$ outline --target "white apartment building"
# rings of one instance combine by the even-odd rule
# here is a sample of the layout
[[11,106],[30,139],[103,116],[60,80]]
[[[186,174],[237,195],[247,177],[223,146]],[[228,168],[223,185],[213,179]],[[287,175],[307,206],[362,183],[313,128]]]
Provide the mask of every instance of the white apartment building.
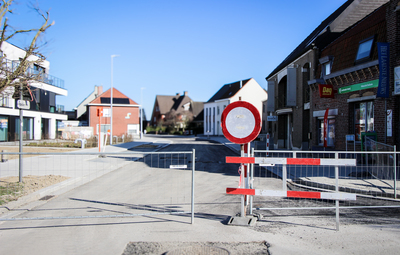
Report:
[[[24,140],[31,140],[52,139],[56,138],[59,122],[67,119],[67,115],[62,113],[64,108],[56,104],[56,96],[67,96],[68,92],[64,87],[64,81],[56,77],[49,75],[50,64],[49,61],[44,60],[37,64],[33,64],[28,71],[31,72],[39,73],[41,78],[40,81],[29,82],[30,91],[32,100],[25,106],[29,109],[23,109],[23,129],[20,133],[20,110],[17,104],[18,99],[16,95],[14,97],[14,87],[10,87],[0,93],[0,141],[12,141],[19,140],[19,135],[21,132]],[[11,68],[16,68],[20,60],[26,55],[24,50],[7,42],[3,42],[0,53],[4,57],[2,65]],[[29,60],[35,61],[40,58],[31,55]]]

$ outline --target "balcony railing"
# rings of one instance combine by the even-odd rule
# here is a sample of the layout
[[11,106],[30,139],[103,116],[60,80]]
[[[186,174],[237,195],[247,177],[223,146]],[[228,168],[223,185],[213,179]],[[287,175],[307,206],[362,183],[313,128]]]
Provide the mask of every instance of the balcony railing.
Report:
[[[47,74],[42,71],[35,70],[34,68],[29,67],[27,70],[27,74],[32,74],[37,75],[37,76],[36,80],[44,83],[64,89],[64,80],[61,79],[51,75]],[[5,69],[12,72],[16,70],[16,69],[19,65],[19,61],[14,61],[7,59],[3,59],[2,65],[2,69]]]

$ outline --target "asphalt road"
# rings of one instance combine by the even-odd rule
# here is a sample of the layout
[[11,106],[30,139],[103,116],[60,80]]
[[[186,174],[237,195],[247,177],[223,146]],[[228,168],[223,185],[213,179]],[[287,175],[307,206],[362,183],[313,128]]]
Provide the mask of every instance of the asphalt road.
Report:
[[[298,253],[303,254],[340,254],[344,253],[365,254],[387,253],[392,254],[399,249],[398,241],[400,225],[400,218],[397,209],[363,209],[341,214],[341,232],[335,232],[334,212],[325,210],[296,212],[292,211],[264,211],[263,216],[255,227],[246,227],[225,225],[228,218],[240,212],[240,197],[225,195],[225,187],[237,187],[239,181],[238,164],[225,164],[225,157],[235,155],[231,150],[218,143],[192,138],[169,138],[173,143],[160,151],[166,154],[149,155],[137,162],[130,161],[120,164],[119,168],[70,191],[46,201],[37,201],[29,211],[20,211],[16,217],[60,217],[59,219],[0,222],[0,254],[122,254],[124,250],[129,254],[163,254],[179,243],[213,244],[225,248],[233,254],[254,254],[259,251],[260,244],[265,249],[261,251],[276,254]],[[191,154],[169,154],[169,152],[191,151],[196,150],[195,199],[195,217],[194,224],[190,224],[190,214],[162,215],[171,212],[184,212],[190,209]],[[282,188],[281,180],[273,177],[263,179],[271,189]],[[258,202],[275,206],[287,201],[283,199],[270,200],[266,199]],[[168,164],[181,165],[187,164],[187,169],[171,169],[163,166]],[[307,205],[317,205],[319,201],[307,200],[297,201],[293,199],[292,203],[307,203]],[[143,216],[109,218],[109,216],[119,216],[125,214],[135,214]],[[126,160],[114,156],[111,162]],[[237,248],[243,243],[247,244],[242,249]]]

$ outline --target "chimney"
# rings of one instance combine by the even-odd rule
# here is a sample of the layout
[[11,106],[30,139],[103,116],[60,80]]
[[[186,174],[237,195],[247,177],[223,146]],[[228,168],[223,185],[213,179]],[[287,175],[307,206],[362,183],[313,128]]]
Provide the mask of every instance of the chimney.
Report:
[[184,91],[184,96],[188,96],[188,91]]
[[95,97],[97,97],[101,94],[103,93],[103,88],[101,84],[101,86],[97,86],[96,84],[95,89]]

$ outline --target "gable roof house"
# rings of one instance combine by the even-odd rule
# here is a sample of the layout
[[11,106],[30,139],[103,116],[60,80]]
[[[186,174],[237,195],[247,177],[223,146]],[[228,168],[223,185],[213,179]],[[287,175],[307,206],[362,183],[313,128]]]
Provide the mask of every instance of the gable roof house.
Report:
[[[139,136],[140,132],[139,109],[139,105],[134,101],[115,88],[111,88],[113,89],[112,119],[113,118],[112,122],[113,136],[120,137],[129,135],[132,136]],[[111,89],[109,89],[87,104],[87,108],[89,125],[94,128],[94,134],[98,134],[99,126],[99,119],[100,119],[101,130],[99,131],[105,133],[111,129]],[[103,108],[103,116],[101,117],[97,116],[97,108]]]
[[[311,94],[312,94],[308,81],[313,80],[320,82],[320,77],[317,77],[317,68],[320,57],[320,52],[330,43],[339,37],[355,24],[381,6],[390,0],[378,0],[374,1],[364,0],[348,0],[340,7],[328,17],[287,56],[266,78],[268,85],[269,100],[266,102],[267,110],[267,115],[276,116],[278,121],[266,122],[268,132],[271,134],[272,147],[276,149],[310,149],[313,141],[317,140],[318,132],[313,132],[313,106]],[[327,58],[322,60],[326,63],[325,67],[329,69],[329,64],[332,59]],[[332,119],[334,111],[329,113]],[[299,18],[303,19],[305,17],[301,16]]]
[[161,95],[157,95],[155,101],[152,114],[151,120],[150,122],[152,127],[162,127],[167,128],[168,126],[171,130],[178,129],[186,129],[191,122],[201,113],[201,107],[198,106],[203,103],[199,102],[195,102],[188,96],[188,92],[185,90],[182,96],[179,92],[174,96]]
[[87,123],[88,116],[87,115],[87,104],[88,104],[99,96],[103,93],[103,86],[95,86],[93,91],[74,109],[75,111],[75,118],[80,121],[86,122]]
[[223,135],[222,131],[221,122],[221,116],[224,109],[231,103],[238,101],[246,101],[252,104],[257,108],[261,116],[263,102],[267,100],[268,96],[267,92],[252,78],[248,79],[242,80],[227,84],[223,85],[204,105],[204,134],[215,135]]

